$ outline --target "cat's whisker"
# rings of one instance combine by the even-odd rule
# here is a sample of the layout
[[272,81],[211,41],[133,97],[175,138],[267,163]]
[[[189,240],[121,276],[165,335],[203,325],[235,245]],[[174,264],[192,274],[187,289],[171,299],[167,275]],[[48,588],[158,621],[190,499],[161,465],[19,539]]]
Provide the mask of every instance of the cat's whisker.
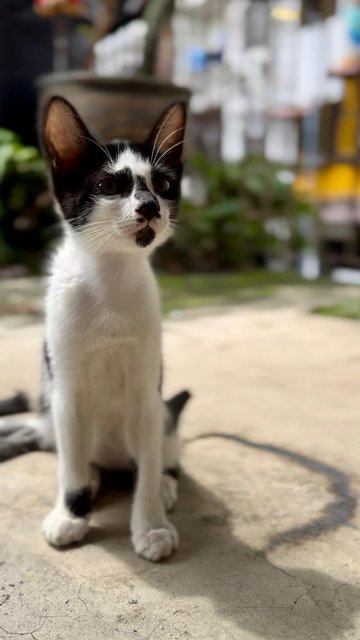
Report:
[[94,236],[101,235],[109,230],[109,225],[107,225],[102,227],[93,229],[84,229],[81,235],[84,236],[89,237]]
[[74,221],[83,219],[87,214],[86,212],[85,212],[81,214],[71,218],[67,218],[64,220],[68,222],[72,222]]
[[105,237],[102,237],[100,241],[93,247],[94,252],[96,252],[100,250],[100,248],[104,246],[113,236],[113,231],[111,231],[111,232],[105,235]]
[[83,240],[87,243],[86,244],[90,245],[106,235],[106,233],[102,233],[104,234],[97,234],[90,236],[84,236]]
[[184,130],[185,128],[184,126],[176,129],[172,132],[163,140],[161,144],[157,150],[156,154],[154,158],[154,163],[156,166],[156,161],[160,151],[163,146],[167,140],[178,132]]
[[118,229],[121,231],[126,231],[132,228],[134,228],[135,229],[137,225],[136,220],[132,221],[127,222],[129,223],[118,225]]
[[109,224],[113,222],[114,221],[110,219],[108,220],[103,220],[95,222],[87,223],[84,224],[85,229],[90,228],[95,228],[104,226]]
[[106,235],[99,237],[101,238],[96,238],[94,239],[86,245],[88,250],[96,252],[98,247],[99,246],[100,246],[105,239],[108,238],[108,234],[104,234]]
[[81,138],[93,143],[95,145],[103,152],[110,162],[111,164],[113,161],[113,160],[110,154],[106,148],[98,143],[93,139],[82,135],[78,135],[75,137],[80,138]]
[[185,143],[186,141],[185,139],[176,143],[166,150],[156,162],[154,166],[158,166],[159,164],[166,155],[172,150],[176,147]]
[[91,239],[86,242],[86,246],[87,250],[92,251],[96,248],[98,244],[101,244],[101,242],[106,236],[107,238],[107,234],[104,234],[106,235],[100,237],[94,238]]
[[114,220],[112,219],[108,219],[110,220],[104,220],[92,223],[87,223],[85,222],[80,228],[84,230],[95,229],[93,230],[104,228],[109,226],[109,224],[112,224]]
[[89,228],[86,226],[81,227],[79,231],[80,232],[82,236],[90,235],[94,235],[102,233],[110,228],[109,227],[109,223],[108,223],[106,224],[105,224],[94,227]]
[[70,218],[69,218],[64,219],[68,222],[71,222],[83,220],[89,215],[91,215],[91,209],[87,210],[86,210],[75,216]]
[[154,152],[156,148],[156,144],[160,134],[164,126],[170,117],[173,113],[175,109],[175,106],[174,108],[170,110],[166,117],[163,121],[158,131],[154,142],[150,160],[151,163],[153,163],[153,160]]

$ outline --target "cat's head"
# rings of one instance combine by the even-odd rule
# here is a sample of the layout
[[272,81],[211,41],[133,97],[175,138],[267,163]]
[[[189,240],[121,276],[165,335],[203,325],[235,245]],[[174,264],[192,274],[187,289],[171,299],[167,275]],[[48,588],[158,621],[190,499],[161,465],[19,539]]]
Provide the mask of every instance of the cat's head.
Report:
[[67,227],[76,241],[91,252],[150,252],[169,238],[177,215],[182,169],[181,159],[186,117],[185,105],[181,103],[173,105],[166,110],[142,145],[124,141],[115,141],[105,145],[96,140],[89,131],[74,108],[64,98],[54,97],[49,103],[44,115],[41,135],[43,148],[50,167],[55,197]]

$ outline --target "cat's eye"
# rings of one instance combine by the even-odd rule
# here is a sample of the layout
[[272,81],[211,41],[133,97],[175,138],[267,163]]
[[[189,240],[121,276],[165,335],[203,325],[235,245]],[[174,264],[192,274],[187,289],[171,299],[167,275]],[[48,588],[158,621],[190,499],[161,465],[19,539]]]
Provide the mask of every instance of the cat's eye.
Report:
[[105,177],[98,185],[98,188],[101,193],[107,196],[112,196],[117,194],[119,190],[118,185],[116,178],[112,176],[107,176],[109,177]]
[[169,179],[164,176],[158,175],[156,175],[153,180],[155,191],[160,195],[166,195],[169,191],[171,187],[171,184]]

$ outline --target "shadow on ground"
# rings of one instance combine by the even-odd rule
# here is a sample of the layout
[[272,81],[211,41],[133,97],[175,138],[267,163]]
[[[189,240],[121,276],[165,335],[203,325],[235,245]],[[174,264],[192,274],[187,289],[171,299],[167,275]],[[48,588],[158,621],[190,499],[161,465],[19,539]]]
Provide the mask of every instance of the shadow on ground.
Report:
[[[189,476],[184,475],[181,481],[180,502],[173,519],[180,532],[181,547],[174,557],[158,565],[152,565],[124,551],[124,536],[119,537],[119,523],[114,522],[114,512],[107,507],[125,495],[115,489],[108,490],[100,497],[97,508],[98,528],[92,530],[88,543],[99,545],[115,558],[131,563],[132,571],[153,587],[175,598],[180,605],[171,619],[162,619],[163,636],[159,631],[153,638],[187,637],[186,617],[191,616],[192,628],[198,618],[199,629],[196,639],[209,637],[209,622],[204,617],[204,610],[199,604],[199,597],[203,598],[204,606],[207,601],[211,601],[225,638],[244,638],[241,632],[247,631],[267,640],[304,639],[328,640],[352,637],[353,623],[360,609],[360,590],[357,586],[342,583],[321,572],[311,569],[277,568],[263,554],[258,553],[233,536],[231,528],[231,515],[225,504],[213,493]],[[96,589],[88,586],[86,598],[90,605],[97,600]],[[194,608],[189,603],[189,598],[194,600]]]

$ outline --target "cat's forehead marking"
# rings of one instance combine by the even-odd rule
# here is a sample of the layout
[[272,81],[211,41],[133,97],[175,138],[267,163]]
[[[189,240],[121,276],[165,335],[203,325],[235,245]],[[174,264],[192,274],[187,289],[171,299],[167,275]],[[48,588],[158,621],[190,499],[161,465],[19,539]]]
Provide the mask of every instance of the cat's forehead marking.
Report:
[[151,166],[150,161],[145,159],[138,153],[129,148],[127,148],[119,153],[115,159],[108,168],[112,173],[116,173],[120,171],[125,168],[129,168],[133,175],[140,175],[144,176],[148,175],[151,170]]

